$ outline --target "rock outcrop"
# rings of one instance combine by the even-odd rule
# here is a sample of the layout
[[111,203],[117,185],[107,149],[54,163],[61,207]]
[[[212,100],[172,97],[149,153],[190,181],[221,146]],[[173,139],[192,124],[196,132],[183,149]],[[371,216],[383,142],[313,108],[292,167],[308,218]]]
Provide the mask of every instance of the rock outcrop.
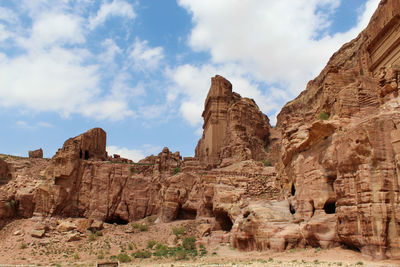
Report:
[[156,156],[152,155],[136,163],[116,155],[108,158],[106,150],[106,133],[98,127],[67,141],[49,162],[36,158],[34,168],[23,159],[11,169],[9,162],[0,161],[0,177],[16,177],[0,187],[0,225],[15,217],[29,217],[36,213],[45,216],[84,217],[82,225],[74,228],[88,229],[94,220],[123,224],[152,215],[158,215],[158,221],[166,222],[179,219],[197,219],[200,243],[225,242],[230,241],[233,246],[242,250],[282,250],[307,246],[327,248],[343,245],[378,258],[400,258],[400,99],[398,95],[400,84],[400,2],[396,0],[383,0],[367,28],[354,40],[344,45],[330,60],[319,76],[308,83],[307,88],[295,99],[285,105],[279,114],[276,127],[272,128],[267,117],[261,113],[254,101],[234,93],[230,82],[218,75],[211,79],[211,87],[205,103],[203,134],[197,145],[194,157],[182,158],[178,152],[172,153],[166,147]]
[[7,179],[11,178],[11,174],[10,171],[9,166],[6,161],[5,161],[1,159],[0,160],[0,181],[5,180],[9,180]]
[[43,151],[41,148],[36,150],[30,151],[28,153],[30,159],[35,158],[43,158]]
[[214,167],[218,165],[226,166],[233,163],[250,159],[259,160],[267,158],[265,148],[268,144],[268,138],[270,126],[268,117],[260,111],[253,99],[243,98],[238,94],[233,92],[231,83],[221,76],[218,75],[211,79],[211,86],[205,102],[205,108],[202,115],[204,119],[203,130],[204,130],[202,138],[200,139],[196,148],[196,157],[204,164]]
[[291,211],[294,221],[277,226],[271,226],[271,218],[266,218],[272,208],[267,206],[251,208],[250,213],[257,217],[256,222],[247,222],[245,216],[237,223],[234,244],[239,247],[262,248],[271,247],[279,241],[282,250],[290,247],[308,245],[326,247],[342,244],[378,258],[400,258],[400,204],[398,169],[398,151],[400,104],[398,93],[400,85],[400,2],[388,0],[381,2],[368,27],[353,41],[345,45],[333,55],[328,64],[317,78],[309,82],[307,89],[294,100],[286,104],[279,114],[276,129],[278,138],[271,142],[271,147],[275,148],[275,159],[280,181],[288,203],[285,209]]

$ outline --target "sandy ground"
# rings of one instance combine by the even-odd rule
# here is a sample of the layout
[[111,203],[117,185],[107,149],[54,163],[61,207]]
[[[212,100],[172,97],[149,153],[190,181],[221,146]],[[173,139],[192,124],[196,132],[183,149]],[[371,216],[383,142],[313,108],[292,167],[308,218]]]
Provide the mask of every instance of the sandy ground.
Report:
[[[115,225],[106,224],[101,236],[94,237],[89,234],[82,235],[81,240],[69,242],[66,240],[68,233],[60,233],[55,230],[49,230],[44,238],[34,238],[29,234],[36,222],[33,218],[13,221],[0,231],[0,264],[26,265],[30,264],[34,266],[96,266],[96,262],[110,261],[110,257],[122,253],[130,255],[134,252],[147,246],[147,242],[151,240],[172,246],[171,241],[174,237],[172,227],[185,227],[189,236],[194,234],[194,221],[179,221],[163,224],[155,224],[144,220],[149,226],[148,230],[141,232],[130,225]],[[241,252],[233,248],[228,244],[218,244],[220,245],[206,247],[207,255],[203,257],[198,256],[194,259],[175,261],[171,258],[165,258],[135,259],[131,256],[131,262],[121,264],[121,266],[247,266],[400,266],[400,261],[393,260],[377,261],[354,251],[337,248],[325,250],[317,248],[295,249],[284,252],[265,251],[261,252]]]

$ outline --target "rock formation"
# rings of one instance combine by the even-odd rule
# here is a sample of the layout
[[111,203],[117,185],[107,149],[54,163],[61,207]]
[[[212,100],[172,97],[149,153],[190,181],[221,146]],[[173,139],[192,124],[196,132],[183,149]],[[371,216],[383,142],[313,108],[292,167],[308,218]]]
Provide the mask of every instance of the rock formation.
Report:
[[5,180],[11,178],[11,174],[7,162],[1,159],[0,160],[0,180]]
[[243,98],[238,94],[233,92],[231,83],[221,76],[218,75],[211,79],[211,87],[206,99],[204,111],[202,115],[204,119],[203,130],[204,130],[202,138],[200,139],[196,148],[196,157],[204,164],[214,167],[218,165],[226,166],[235,162],[251,159],[260,160],[266,158],[266,153],[264,149],[268,144],[268,136],[270,127],[268,117],[261,113],[253,99]]
[[30,151],[28,152],[29,156],[30,159],[35,158],[43,158],[43,151],[41,148],[33,151]]
[[[387,0],[381,2],[369,25],[356,39],[342,47],[331,59],[319,76],[307,85],[307,89],[294,100],[286,104],[278,116],[276,131],[280,137],[273,141],[271,146],[280,151],[276,166],[278,170],[280,180],[289,204],[285,209],[291,211],[294,220],[274,228],[282,230],[274,232],[267,214],[276,207],[285,205],[281,203],[252,207],[249,211],[257,220],[248,223],[245,218],[238,222],[234,239],[236,246],[246,248],[246,242],[252,248],[272,247],[278,243],[284,248],[307,245],[329,247],[340,243],[359,250],[376,258],[400,258],[400,219],[398,164],[398,137],[400,102],[398,97],[400,54],[400,2]],[[260,229],[271,229],[266,232]],[[288,218],[287,214],[281,218]]]
[[330,60],[319,76],[308,83],[307,88],[295,99],[285,105],[279,114],[276,127],[272,128],[267,117],[261,113],[254,101],[234,93],[230,82],[218,75],[211,79],[211,87],[205,102],[203,134],[195,150],[195,157],[182,158],[178,152],[172,153],[166,147],[156,156],[150,156],[136,163],[118,156],[108,157],[106,150],[106,134],[102,129],[96,128],[67,141],[51,160],[35,159],[32,167],[28,159],[0,161],[0,176],[14,178],[0,186],[0,226],[15,217],[31,217],[34,213],[46,216],[81,217],[122,224],[156,214],[160,221],[166,222],[178,219],[197,219],[200,242],[209,243],[218,240],[230,241],[233,246],[242,250],[282,250],[307,246],[327,248],[342,245],[359,250],[376,258],[400,258],[400,144],[400,99],[398,95],[400,84],[400,2],[396,0],[383,0],[380,4],[369,25],[357,38],[343,46]]

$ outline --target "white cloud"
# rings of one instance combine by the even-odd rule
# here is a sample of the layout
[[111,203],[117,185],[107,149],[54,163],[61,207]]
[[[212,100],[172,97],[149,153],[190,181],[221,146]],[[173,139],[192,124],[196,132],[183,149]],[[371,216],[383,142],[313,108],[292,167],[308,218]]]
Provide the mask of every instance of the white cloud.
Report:
[[122,157],[133,160],[134,161],[138,161],[144,158],[145,158],[145,156],[142,150],[133,149],[129,149],[124,147],[111,146],[107,146],[107,149],[108,155],[112,156],[113,154],[117,154],[121,156]]
[[148,41],[142,41],[137,38],[132,46],[132,49],[129,55],[130,59],[132,60],[133,68],[140,71],[151,70],[158,68],[160,63],[164,57],[163,47],[156,47],[152,48],[148,46]]
[[49,123],[41,121],[33,124],[31,124],[25,121],[19,120],[16,123],[17,126],[25,129],[32,130],[39,128],[49,128],[53,127],[53,125]]
[[[130,108],[126,93],[122,94],[123,91],[135,91],[135,89],[124,87],[122,89],[121,83],[113,81],[112,90],[104,90],[102,86],[104,80],[110,70],[109,66],[115,63],[115,56],[122,52],[112,39],[106,39],[103,43],[101,57],[97,58],[86,46],[85,18],[77,15],[71,10],[65,7],[68,1],[60,0],[57,8],[53,8],[49,1],[44,0],[25,4],[33,8],[28,10],[32,20],[32,27],[24,27],[18,24],[12,33],[6,32],[0,23],[0,40],[11,37],[22,52],[18,55],[12,55],[0,54],[0,106],[7,107],[16,107],[24,111],[43,112],[57,112],[62,116],[67,117],[74,113],[100,120],[117,120],[136,115]],[[5,16],[4,10],[0,9],[0,19]],[[24,31],[18,30],[23,27]]]
[[47,14],[44,14],[37,19],[33,24],[31,37],[26,41],[25,45],[31,49],[33,45],[34,46],[38,46],[40,48],[53,45],[56,43],[61,44],[70,44],[81,43],[85,41],[84,35],[82,29],[82,24],[83,20],[79,17],[71,15],[65,14],[58,14],[51,13]]
[[92,29],[96,28],[98,26],[103,24],[108,18],[112,16],[116,16],[125,17],[129,19],[134,19],[136,16],[136,14],[132,6],[132,5],[125,1],[121,0],[114,0],[111,2],[106,2],[104,1],[100,7],[96,15],[96,16],[90,18],[89,23],[89,28]]
[[[209,88],[209,78],[217,74],[224,76],[232,82],[235,90],[244,96],[254,98],[264,113],[274,115],[285,102],[297,96],[299,92],[305,89],[307,81],[315,77],[325,65],[332,54],[339,49],[341,45],[355,37],[367,23],[372,11],[377,7],[379,0],[369,0],[366,4],[366,9],[359,15],[358,24],[347,32],[328,35],[326,31],[331,23],[331,16],[340,4],[340,0],[301,0],[297,1],[287,0],[253,0],[249,1],[231,0],[179,0],[178,4],[185,8],[192,16],[193,26],[188,42],[193,51],[209,52],[211,56],[210,61],[200,66],[196,65],[183,65],[176,68],[167,70],[167,75],[174,83],[167,96],[169,100],[175,100],[180,93],[184,96],[180,109],[182,114],[193,126],[202,121],[200,116],[206,94]],[[273,124],[276,118],[270,118]]]

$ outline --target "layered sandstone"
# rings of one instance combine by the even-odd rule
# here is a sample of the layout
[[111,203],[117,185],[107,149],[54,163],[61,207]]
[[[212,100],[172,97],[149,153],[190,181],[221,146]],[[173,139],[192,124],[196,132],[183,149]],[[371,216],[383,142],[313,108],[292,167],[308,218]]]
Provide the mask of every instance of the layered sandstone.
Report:
[[30,159],[35,158],[43,158],[43,151],[41,148],[36,150],[30,151],[28,153]]
[[238,94],[233,92],[231,83],[221,76],[217,75],[211,79],[211,87],[206,98],[204,111],[202,115],[204,119],[203,130],[203,135],[196,148],[196,157],[204,164],[214,167],[218,165],[226,166],[235,162],[251,159],[258,160],[265,159],[267,155],[265,148],[268,144],[268,138],[270,127],[268,117],[260,111],[253,99],[243,98]]
[[400,84],[400,2],[395,0],[386,0],[381,2],[368,27],[353,41],[344,45],[330,60],[319,76],[308,83],[306,90],[295,99],[285,105],[279,114],[276,128],[271,128],[268,118],[260,111],[254,101],[234,93],[230,82],[218,75],[212,78],[203,113],[203,134],[197,145],[194,157],[182,158],[178,152],[173,153],[166,147],[156,156],[150,156],[136,163],[116,155],[108,158],[106,150],[106,134],[102,129],[96,128],[66,141],[49,163],[42,159],[14,161],[11,165],[0,160],[0,176],[14,177],[0,187],[0,223],[15,217],[31,217],[34,213],[46,216],[81,217],[122,224],[156,214],[161,221],[197,219],[200,242],[230,241],[233,246],[242,250],[282,250],[307,246],[327,248],[344,245],[378,258],[400,258],[400,177],[400,99],[397,94]]
[[[285,105],[279,115],[276,131],[280,132],[280,139],[276,139],[272,145],[280,151],[278,160],[279,174],[294,221],[289,228],[294,227],[298,229],[283,237],[285,248],[304,242],[308,245],[327,247],[341,243],[378,258],[392,257],[396,258],[400,257],[400,224],[398,162],[398,135],[400,107],[398,99],[400,54],[400,2],[387,0],[381,2],[368,27],[353,41],[345,45],[333,55],[328,64],[317,78],[309,82],[307,89],[294,100]],[[243,219],[238,225],[236,245],[240,247],[245,242],[253,242],[253,247],[264,247],[276,242],[276,234],[254,232],[258,237],[242,241],[244,237],[254,235]],[[257,227],[271,230],[269,219],[265,218]],[[321,221],[321,217],[325,222],[316,228],[309,225],[315,221]],[[302,233],[300,238],[291,235],[297,231]],[[258,211],[259,216],[271,208]],[[306,235],[304,229],[310,229]],[[282,237],[282,230],[277,237]]]

